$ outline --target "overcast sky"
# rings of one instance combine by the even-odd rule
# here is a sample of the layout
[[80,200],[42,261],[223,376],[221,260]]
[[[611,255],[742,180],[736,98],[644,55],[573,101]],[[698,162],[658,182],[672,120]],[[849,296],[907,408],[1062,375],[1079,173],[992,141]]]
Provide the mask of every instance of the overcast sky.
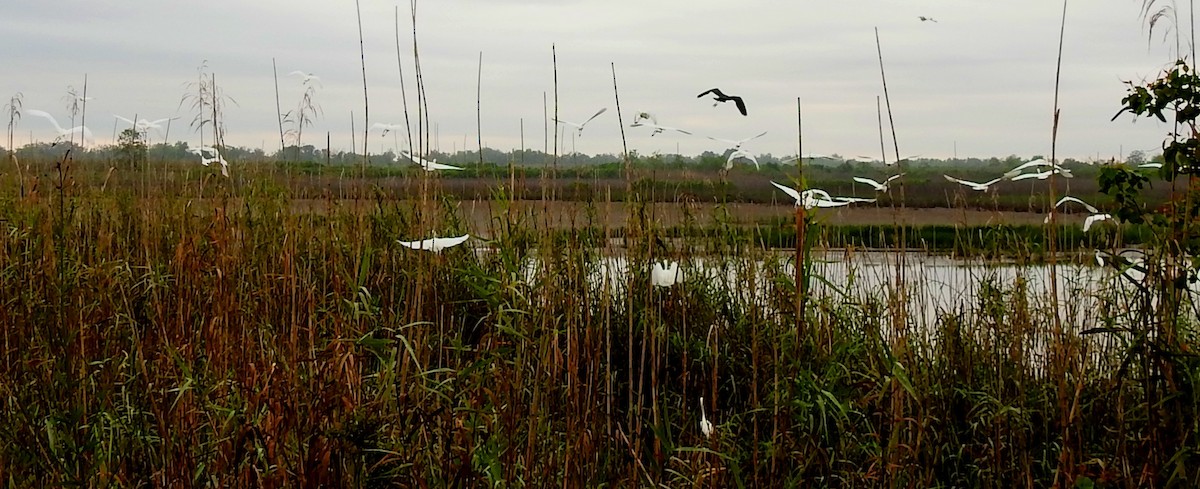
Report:
[[[725,150],[723,145],[702,136],[738,139],[769,131],[745,147],[754,153],[795,154],[797,145],[796,100],[803,106],[805,153],[877,156],[880,152],[875,98],[883,94],[873,29],[878,28],[901,155],[927,157],[1033,155],[1050,153],[1055,63],[1062,3],[1048,0],[779,1],[633,0],[421,0],[417,7],[417,33],[428,104],[442,152],[476,145],[476,69],[482,51],[482,138],[485,146],[506,150],[520,147],[523,120],[525,148],[542,149],[544,140],[543,97],[554,103],[551,45],[557,49],[559,115],[575,122],[607,108],[573,143],[568,132],[563,145],[587,153],[620,153],[622,146],[611,71],[614,64],[625,126],[639,110],[655,114],[660,124],[692,130],[697,136],[666,133],[650,138],[644,128],[625,128],[629,148],[643,154]],[[25,108],[49,111],[66,126],[70,118],[63,100],[69,85],[81,90],[87,75],[87,123],[102,145],[112,142],[114,114],[154,119],[178,115],[170,136],[197,145],[200,135],[186,126],[195,115],[181,100],[203,61],[225,94],[237,102],[225,108],[226,143],[275,151],[279,145],[272,63],[277,61],[283,112],[296,107],[303,89],[293,70],[311,72],[322,79],[315,98],[324,113],[305,133],[304,143],[323,147],[329,131],[334,149],[351,149],[351,112],[361,147],[364,108],[355,3],[348,0],[284,0],[187,2],[136,0],[64,0],[55,2],[8,2],[0,19],[0,45],[7,46],[0,83],[0,97],[23,93]],[[1125,116],[1112,123],[1128,81],[1152,78],[1172,59],[1174,40],[1149,42],[1139,12],[1141,0],[1088,0],[1068,4],[1061,84],[1059,158],[1102,159],[1159,147],[1168,126]],[[401,60],[412,105],[415,91],[410,3],[362,0],[361,4],[370,122],[403,123],[394,15],[399,7]],[[48,120],[27,116],[18,125],[16,145],[56,136]],[[745,98],[750,116],[742,117],[731,103],[715,106],[695,95],[714,86]],[[374,132],[369,139],[372,153],[392,148],[397,139]]]

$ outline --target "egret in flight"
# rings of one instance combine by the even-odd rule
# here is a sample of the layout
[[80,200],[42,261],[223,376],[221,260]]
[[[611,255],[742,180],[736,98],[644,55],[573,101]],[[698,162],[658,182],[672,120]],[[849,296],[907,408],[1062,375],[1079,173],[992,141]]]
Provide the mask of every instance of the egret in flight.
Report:
[[1002,178],[998,178],[982,183],[978,183],[959,179],[946,175],[942,175],[949,181],[961,184],[977,191],[987,191],[990,185],[992,185],[1002,180]]
[[426,250],[438,253],[445,249],[459,245],[469,239],[469,234],[465,234],[457,237],[438,237],[417,241],[397,241],[400,245],[417,250]]
[[857,182],[869,185],[879,192],[887,192],[890,183],[904,175],[904,173],[898,173],[900,174],[892,175],[882,182],[878,182],[872,179],[863,177],[853,177],[853,180]]
[[79,134],[81,141],[81,146],[85,147],[89,145],[88,141],[94,140],[91,130],[82,125],[73,127],[68,129],[62,127],[54,117],[47,112],[35,109],[26,109],[25,113],[31,115],[47,119],[54,127],[59,139],[65,138],[72,139]]
[[767,134],[767,131],[763,131],[763,132],[751,137],[746,138],[739,140],[732,140],[710,137],[712,136],[707,136],[709,139],[720,142],[723,142],[731,145],[731,148],[736,150],[740,148],[743,144],[754,139],[756,139]]
[[736,159],[746,159],[750,161],[755,165],[756,169],[760,169],[759,163],[755,156],[748,152],[740,149],[736,149],[728,155],[726,164],[724,167],[725,170],[731,170],[733,163]]
[[[412,155],[407,152],[401,152],[401,155],[420,165],[425,171],[430,172],[441,170],[463,170],[462,167],[436,163],[436,158],[432,161],[416,156]],[[394,161],[399,161],[398,158]]]
[[606,112],[607,108],[602,108],[582,123],[578,123],[562,120],[556,118],[551,119],[558,123],[566,125],[571,126],[577,129],[578,135],[581,136],[585,126],[593,120],[605,112]]
[[772,180],[773,185],[795,200],[796,207],[802,206],[807,209],[837,207],[848,205],[852,202],[844,200],[836,200],[823,190],[817,189],[810,189],[801,193],[794,189],[777,183]]
[[315,81],[320,85],[320,78],[312,73],[308,73],[298,70],[288,73],[288,76],[297,76],[301,77],[301,84],[307,84],[311,81]]
[[656,263],[651,267],[651,282],[653,286],[660,287],[670,287],[676,284],[680,277],[678,263],[674,262]]

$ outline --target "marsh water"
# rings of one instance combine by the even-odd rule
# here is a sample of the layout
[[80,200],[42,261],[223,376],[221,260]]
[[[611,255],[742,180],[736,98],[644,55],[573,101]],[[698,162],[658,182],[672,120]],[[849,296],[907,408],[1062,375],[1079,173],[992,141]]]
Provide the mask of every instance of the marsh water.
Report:
[[[858,309],[863,314],[878,318],[877,324],[898,324],[891,320],[902,308],[901,323],[909,334],[921,335],[930,343],[937,341],[938,324],[952,320],[964,325],[998,325],[1019,316],[1032,326],[1025,341],[1033,355],[1037,355],[1054,321],[1050,278],[1055,277],[1058,296],[1058,317],[1065,331],[1077,333],[1100,327],[1126,326],[1144,319],[1131,312],[1141,306],[1136,300],[1137,280],[1115,268],[1098,266],[1092,256],[1062,256],[1055,264],[1006,262],[979,258],[967,259],[916,252],[849,252],[845,250],[815,251],[809,276],[809,301]],[[771,296],[781,285],[790,287],[794,274],[793,255],[781,251],[749,258],[727,257],[700,257],[678,261],[678,281],[684,287],[715,287],[729,291],[729,297],[747,307],[758,307],[765,318],[777,313],[789,303],[771,302]],[[633,268],[625,255],[612,255],[596,260],[589,271],[589,281],[600,290],[617,291],[649,274],[650,264]],[[528,279],[535,279],[538,267],[531,264],[526,270]],[[635,275],[633,282],[626,280],[632,271]]]

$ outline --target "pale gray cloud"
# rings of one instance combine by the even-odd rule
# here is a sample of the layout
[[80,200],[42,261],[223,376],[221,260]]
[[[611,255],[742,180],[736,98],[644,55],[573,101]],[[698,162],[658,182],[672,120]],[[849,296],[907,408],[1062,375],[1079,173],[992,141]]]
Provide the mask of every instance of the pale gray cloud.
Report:
[[[502,150],[520,145],[522,120],[526,147],[540,148],[543,140],[543,96],[553,104],[552,43],[558,54],[558,111],[565,120],[585,118],[602,106],[610,109],[573,142],[581,152],[620,152],[611,67],[615,65],[626,124],[637,111],[654,112],[664,124],[718,137],[737,138],[770,131],[747,149],[781,155],[796,151],[796,98],[803,104],[806,151],[852,155],[877,153],[876,96],[882,95],[873,29],[879,28],[901,153],[931,156],[967,155],[1048,154],[1061,3],[1042,0],[987,2],[962,0],[821,2],[659,0],[561,1],[441,0],[418,3],[418,36],[430,110],[442,151],[474,146],[476,62],[483,51],[483,141]],[[26,107],[43,109],[65,118],[62,98],[68,85],[79,87],[88,75],[88,123],[103,141],[111,136],[112,114],[164,117],[175,114],[187,83],[195,81],[197,67],[204,61],[226,93],[238,101],[225,111],[228,143],[273,149],[278,145],[271,61],[275,57],[281,75],[296,69],[319,75],[323,86],[316,94],[325,116],[306,132],[315,145],[329,131],[334,147],[349,149],[351,111],[361,131],[363,110],[358,32],[354,3],[311,0],[244,2],[217,0],[201,3],[69,0],[60,2],[15,2],[0,20],[0,44],[19,47],[6,63],[0,96],[23,92]],[[1135,0],[1096,0],[1069,5],[1062,72],[1060,153],[1073,157],[1112,157],[1123,149],[1156,147],[1168,128],[1152,121],[1111,120],[1126,89],[1120,80],[1153,77],[1169,60],[1168,46],[1148,42]],[[403,122],[395,42],[395,15],[399,7],[401,55],[411,104],[415,88],[408,2],[361,2],[372,122]],[[702,137],[657,135],[626,127],[629,147],[643,153],[721,151],[720,145]],[[751,116],[742,118],[731,105],[713,106],[695,95],[714,86],[745,97]],[[282,110],[293,108],[303,91],[297,78],[280,76]],[[49,139],[52,130],[32,119],[21,123],[17,141]],[[393,138],[371,138],[372,152],[392,146]],[[938,23],[918,21],[918,15],[932,16]],[[190,121],[187,105],[178,110]]]

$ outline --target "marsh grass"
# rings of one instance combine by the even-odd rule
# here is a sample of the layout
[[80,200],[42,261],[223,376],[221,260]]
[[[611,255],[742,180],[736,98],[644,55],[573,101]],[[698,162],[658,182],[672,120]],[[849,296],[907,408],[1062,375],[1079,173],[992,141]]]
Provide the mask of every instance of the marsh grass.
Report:
[[[930,311],[893,298],[900,286],[910,301],[922,301],[923,277],[861,266],[842,280],[815,265],[804,330],[795,329],[793,262],[719,205],[681,200],[688,216],[678,228],[658,226],[653,205],[633,203],[625,229],[610,227],[611,200],[579,208],[570,228],[547,228],[535,207],[513,208],[506,186],[498,184],[490,201],[493,218],[486,229],[466,229],[461,201],[433,198],[426,204],[378,191],[360,207],[329,199],[323,212],[297,211],[267,165],[242,167],[244,185],[200,195],[141,197],[135,177],[113,180],[103,195],[63,173],[58,199],[10,195],[0,203],[0,284],[4,330],[0,469],[21,485],[478,485],[529,486],[618,484],[684,486],[782,485],[972,487],[1047,486],[1062,474],[1057,458],[1065,446],[1084,455],[1070,479],[1122,486],[1196,484],[1196,393],[1189,383],[1200,369],[1192,355],[1153,357],[1155,302],[1128,286],[1064,287],[1064,294],[1093,294],[1099,311],[1062,314],[1066,335],[1053,335],[1051,310],[1036,261],[1010,261],[1039,249],[1034,231],[949,228],[934,231],[996,255],[973,254],[963,272],[983,274],[974,295]],[[813,223],[812,254],[837,244],[847,264],[866,264],[859,235],[889,243],[888,227],[829,234]],[[433,256],[395,245],[428,229],[477,234],[475,244]],[[669,290],[649,286],[649,259],[679,260],[686,280]],[[699,433],[697,403],[701,395],[718,434],[706,439]],[[1173,340],[1191,349],[1197,338],[1190,312]],[[1015,276],[971,272],[999,266],[1015,269]],[[894,307],[911,308],[897,331]],[[1046,369],[1052,351],[1068,370]],[[1062,227],[1059,241],[1080,238]],[[1100,327],[1122,332],[1080,335]]]

